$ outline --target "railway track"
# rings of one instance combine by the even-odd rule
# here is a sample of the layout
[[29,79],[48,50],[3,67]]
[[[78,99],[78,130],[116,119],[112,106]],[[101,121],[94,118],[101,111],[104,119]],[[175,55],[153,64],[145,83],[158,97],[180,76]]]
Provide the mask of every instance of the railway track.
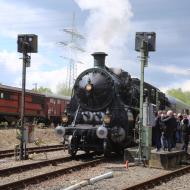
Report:
[[[76,165],[65,168],[60,169],[46,173],[40,174],[41,175],[36,175],[32,177],[30,177],[16,181],[9,183],[1,185],[0,184],[0,189],[5,190],[15,189],[22,188],[26,186],[31,184],[35,184],[58,176],[61,175],[75,171],[77,171],[83,168],[90,167],[92,167],[106,160],[105,159],[104,157],[100,157],[98,158],[97,158],[92,161],[87,161],[84,163],[76,164]],[[82,156],[83,155],[78,155],[77,158],[81,158]],[[65,159],[70,159],[68,158],[67,158]],[[54,162],[59,162],[57,161],[56,161]],[[12,171],[15,172],[15,170]],[[51,164],[51,161],[50,162]],[[28,171],[28,168],[27,169]]]
[[[30,154],[35,153],[33,152],[37,153],[46,152],[56,151],[63,150],[65,148],[64,145],[50,145],[52,146],[47,146],[35,147],[27,148],[27,152]],[[14,150],[12,149],[8,149],[10,150],[1,150],[0,153],[0,159],[8,157],[10,157],[14,156]]]
[[162,175],[151,179],[150,180],[139,183],[125,188],[122,190],[140,190],[149,189],[154,187],[164,182],[166,182],[176,177],[181,176],[189,172],[190,172],[190,166],[186,166],[186,167],[181,168],[171,172],[167,174]]
[[[16,173],[22,172],[34,169],[39,168],[45,167],[50,165],[55,166],[60,163],[69,162],[67,161],[71,161],[74,159],[70,156],[66,156],[68,157],[65,157],[53,159],[42,161],[35,163],[33,163],[22,165],[17,166],[3,169],[0,170],[0,177],[2,177]],[[92,153],[87,155],[85,154],[81,154],[76,156],[75,159],[76,160],[85,158],[89,158],[95,155]]]

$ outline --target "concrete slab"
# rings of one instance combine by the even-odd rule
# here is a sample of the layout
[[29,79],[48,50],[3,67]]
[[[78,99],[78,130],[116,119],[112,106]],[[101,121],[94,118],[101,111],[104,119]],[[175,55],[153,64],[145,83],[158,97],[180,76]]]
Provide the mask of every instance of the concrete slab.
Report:
[[124,151],[124,163],[127,159],[129,162],[134,162],[136,157],[137,157],[137,155],[138,147],[133,147],[131,148],[126,148]]
[[157,168],[162,169],[170,169],[178,167],[181,163],[181,161],[187,160],[186,159],[186,155],[185,151],[179,150],[174,150],[170,152],[166,151],[160,151],[156,152],[156,149],[151,151],[151,159],[149,161],[149,167]]
[[[151,152],[150,160],[148,162],[148,166],[153,168],[166,169],[166,170],[178,167],[181,163],[183,161],[184,163],[187,159],[187,156],[185,152],[186,151],[178,150],[172,150],[171,152],[165,151],[162,150],[157,152],[156,149],[152,149]],[[130,162],[134,162],[137,157],[137,155],[138,147],[134,147],[132,148],[128,148],[124,150],[124,163],[127,159]]]

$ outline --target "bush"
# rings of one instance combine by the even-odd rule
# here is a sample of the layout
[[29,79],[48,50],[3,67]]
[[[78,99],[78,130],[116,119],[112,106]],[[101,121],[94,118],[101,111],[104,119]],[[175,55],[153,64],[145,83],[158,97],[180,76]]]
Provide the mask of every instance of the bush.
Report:
[[42,129],[45,128],[46,128],[46,127],[45,123],[38,123],[37,127]]
[[0,122],[0,128],[8,128],[8,122],[6,121],[4,122]]

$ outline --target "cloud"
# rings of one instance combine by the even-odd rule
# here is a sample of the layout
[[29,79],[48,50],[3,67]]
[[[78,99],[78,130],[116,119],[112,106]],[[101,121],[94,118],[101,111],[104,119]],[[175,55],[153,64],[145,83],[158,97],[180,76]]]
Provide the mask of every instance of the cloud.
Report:
[[[6,69],[7,72],[11,72],[12,74],[16,73],[22,69],[22,62],[23,64],[22,58],[22,54],[5,50],[1,51],[0,52],[0,66]],[[41,54],[32,54],[31,59],[32,70],[40,70],[42,67],[47,66],[51,66],[55,64],[53,63],[48,59]]]
[[0,67],[2,68],[6,68],[4,69],[8,71],[7,72],[15,73],[19,71],[21,67],[20,64],[21,66],[20,60],[18,58],[18,54],[14,52],[9,52],[6,50],[4,50],[0,52]]
[[[164,83],[169,85],[174,84],[173,74],[177,77],[184,76],[188,76],[188,71],[185,71],[171,63],[175,58],[169,55],[165,56],[165,53],[178,48],[176,45],[180,43],[183,36],[180,35],[178,30],[173,30],[171,33],[171,28],[176,28],[175,22],[168,18],[158,18],[153,20],[150,18],[142,20],[132,20],[133,13],[131,5],[128,1],[122,0],[118,1],[114,0],[97,1],[75,0],[76,2],[82,10],[89,11],[89,16],[85,22],[86,38],[86,45],[87,55],[79,56],[84,62],[93,63],[93,58],[88,56],[95,51],[104,51],[110,55],[106,59],[106,64],[111,67],[120,67],[125,70],[126,70],[132,75],[140,78],[140,60],[136,58],[139,54],[134,51],[135,36],[135,32],[140,31],[145,31],[149,32],[153,31],[157,32],[157,51],[153,54],[150,53],[151,58],[148,62],[157,62],[161,65],[150,64],[146,72],[147,76],[148,82],[158,87]],[[88,64],[88,66],[92,66],[92,64]],[[171,81],[167,79],[171,77]],[[175,46],[172,49],[171,46]],[[157,58],[156,55],[160,55]]]
[[[61,69],[59,69],[51,71],[31,71],[28,69],[27,68],[26,79],[26,88],[28,89],[32,89],[34,88],[34,84],[37,83],[37,87],[41,87],[39,86],[50,88],[55,94],[57,90],[57,85],[61,83],[65,83],[66,79],[67,72],[65,68]],[[22,84],[21,83],[22,79],[21,76],[18,76],[15,80],[15,81],[13,85],[19,87],[21,87]]]
[[22,61],[21,56],[22,58],[22,54],[16,52],[15,48],[17,35],[20,34],[34,33],[38,35],[38,39],[39,53],[31,55],[31,67],[27,68],[27,72],[26,85],[27,88],[33,88],[33,83],[38,83],[38,86],[45,86],[51,88],[55,91],[56,85],[61,82],[65,80],[67,70],[63,65],[60,70],[59,62],[57,62],[58,58],[55,57],[59,55],[59,50],[56,42],[58,42],[60,37],[64,33],[59,30],[63,24],[63,21],[66,17],[64,13],[57,11],[35,7],[31,7],[23,2],[18,2],[12,3],[5,1],[1,1],[0,4],[1,9],[0,16],[0,25],[4,27],[0,27],[0,40],[6,40],[5,45],[0,47],[4,47],[0,51],[0,65],[2,73],[0,78],[2,83],[10,85],[15,85],[21,88]]
[[190,80],[184,80],[182,84],[181,82],[179,83],[180,82],[175,82],[172,84],[168,86],[164,85],[166,86],[161,86],[160,89],[164,92],[165,92],[170,89],[176,89],[180,88],[184,91],[190,91]]
[[[31,62],[31,66],[26,68],[26,87],[30,89],[34,88],[33,87],[33,83],[38,83],[38,86],[43,86],[51,88],[55,93],[56,90],[56,85],[61,82],[65,82],[66,80],[67,70],[63,65],[60,70],[60,68],[59,64],[53,62],[45,57],[41,54],[32,54]],[[23,56],[20,54],[13,52],[9,52],[5,50],[1,52],[0,53],[0,67],[4,69],[0,69],[5,73],[7,73],[7,76],[10,76],[14,78],[13,86],[14,85],[20,87],[21,87],[22,61],[23,60],[18,58]],[[11,77],[7,77],[5,80],[9,81],[7,80]]]
[[[87,13],[89,13],[84,25],[80,27],[86,32],[84,45],[86,52],[79,55],[74,58],[86,64],[77,64],[78,74],[88,68],[93,66],[93,58],[90,54],[96,51],[105,51],[109,55],[106,59],[106,64],[111,67],[120,67],[135,76],[140,76],[140,61],[136,58],[139,54],[134,51],[135,32],[140,31],[153,31],[157,32],[157,51],[149,56],[152,58],[148,62],[155,62],[152,64],[150,63],[146,71],[146,77],[150,83],[156,86],[164,86],[163,83],[169,88],[178,86],[186,89],[189,83],[187,79],[189,75],[188,71],[184,71],[182,68],[188,67],[189,53],[189,42],[188,33],[189,27],[187,21],[188,15],[182,20],[180,15],[176,13],[176,17],[172,18],[168,16],[168,8],[164,7],[165,12],[160,16],[160,9],[149,1],[139,6],[139,2],[133,3],[133,1],[123,0],[98,0],[94,1],[84,0],[74,0],[81,9],[80,15],[77,15],[76,20],[78,23],[80,18],[84,19]],[[18,54],[15,49],[17,35],[20,33],[33,33],[38,35],[39,43],[39,53],[32,54],[31,67],[27,69],[27,88],[33,88],[32,84],[37,82],[38,86],[42,85],[55,89],[56,84],[65,80],[67,68],[60,66],[58,58],[62,48],[59,49],[56,42],[63,41],[68,38],[60,29],[64,27],[63,24],[67,24],[71,22],[71,18],[66,15],[71,7],[61,7],[57,8],[56,5],[65,5],[55,0],[55,6],[49,7],[52,3],[50,0],[48,6],[43,5],[45,1],[40,2],[39,4],[34,1],[32,5],[26,1],[8,1],[2,0],[0,3],[0,23],[2,27],[0,29],[0,66],[3,71],[0,78],[3,78],[5,82],[12,80],[9,84],[15,84],[21,86],[22,60],[20,60],[21,54]],[[149,8],[156,14],[150,17]],[[180,82],[175,82],[179,79],[180,77]],[[135,11],[139,9],[140,13]],[[40,3],[41,7],[37,7]],[[131,4],[134,5],[133,10]],[[133,11],[135,14],[133,18]]]
[[158,70],[162,72],[170,74],[179,75],[180,78],[180,74],[182,76],[190,76],[190,71],[186,68],[176,67],[178,66],[172,65],[168,65],[162,66],[154,65],[151,67],[155,70]]
[[[98,0],[94,1],[82,0],[74,0],[78,4],[82,11],[88,11],[89,15],[85,23],[86,38],[86,42],[85,46],[86,52],[89,55],[96,51],[103,51],[111,55],[112,55],[112,60],[118,59],[126,56],[126,48],[127,38],[128,32],[130,28],[130,20],[133,14],[131,6],[128,0]],[[86,62],[89,61],[89,56],[86,56]],[[109,63],[111,64],[114,62],[109,59]]]
[[34,71],[28,72],[28,76],[27,80],[28,82],[28,86],[29,88],[33,88],[33,83],[38,83],[38,86],[48,87],[52,89],[52,91],[56,92],[56,88],[59,83],[62,82],[62,83],[66,81],[67,72],[66,68],[61,68],[63,69],[56,69],[52,71],[39,71],[41,72]]
[[2,37],[4,37],[16,40],[18,34],[33,33],[37,34],[39,37],[39,46],[40,46],[48,48],[55,48],[56,44],[56,41],[61,37],[62,33],[59,29],[63,24],[63,20],[67,18],[67,17],[64,13],[57,11],[35,7],[30,6],[25,3],[21,2],[12,3],[4,1],[1,1],[0,4],[1,9],[0,14],[0,25],[4,27],[0,27],[0,33]]

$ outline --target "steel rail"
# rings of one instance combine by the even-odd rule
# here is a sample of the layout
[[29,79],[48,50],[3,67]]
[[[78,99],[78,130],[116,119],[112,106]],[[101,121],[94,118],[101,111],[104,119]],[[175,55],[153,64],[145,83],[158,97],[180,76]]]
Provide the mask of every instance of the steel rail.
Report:
[[64,174],[69,173],[72,171],[76,171],[82,169],[82,168],[91,167],[95,166],[95,165],[100,163],[106,160],[104,159],[106,158],[98,158],[98,159],[91,161],[80,164],[73,166],[61,169],[47,173],[42,174],[27,178],[13,182],[1,185],[0,184],[0,189],[5,190],[16,189],[26,187],[28,185],[39,183],[43,181],[48,180],[51,178],[53,178]]
[[166,174],[156,177],[140,183],[124,188],[123,190],[141,190],[145,189],[152,188],[162,183],[162,182],[166,182],[178,176],[184,175],[185,174],[189,172],[190,170],[190,166],[186,166],[186,167],[181,168]]
[[[35,152],[36,153],[46,152],[55,151],[63,150],[63,149],[67,147],[65,147],[62,145],[51,145],[53,146],[49,146],[37,147],[27,148],[27,152],[30,153],[30,154]],[[2,150],[4,151],[0,151],[0,159],[3,158],[10,157],[14,156],[14,150]]]
[[[9,175],[16,173],[22,172],[34,169],[43,167],[51,165],[55,166],[59,163],[67,162],[70,161],[74,160],[71,156],[69,156],[65,157],[59,158],[47,160],[33,163],[22,165],[17,166],[3,169],[0,170],[0,177],[6,176]],[[94,155],[94,153],[92,153],[88,155],[84,154],[76,155],[75,157],[75,161],[76,160],[89,157]]]
[[[35,147],[31,147],[27,148],[27,152],[29,150],[36,150],[44,148],[51,148],[60,147],[64,147],[64,145],[58,145],[60,144],[56,145],[52,145],[46,146]],[[0,150],[0,155],[3,154],[14,152],[14,149],[8,149],[4,150]]]

